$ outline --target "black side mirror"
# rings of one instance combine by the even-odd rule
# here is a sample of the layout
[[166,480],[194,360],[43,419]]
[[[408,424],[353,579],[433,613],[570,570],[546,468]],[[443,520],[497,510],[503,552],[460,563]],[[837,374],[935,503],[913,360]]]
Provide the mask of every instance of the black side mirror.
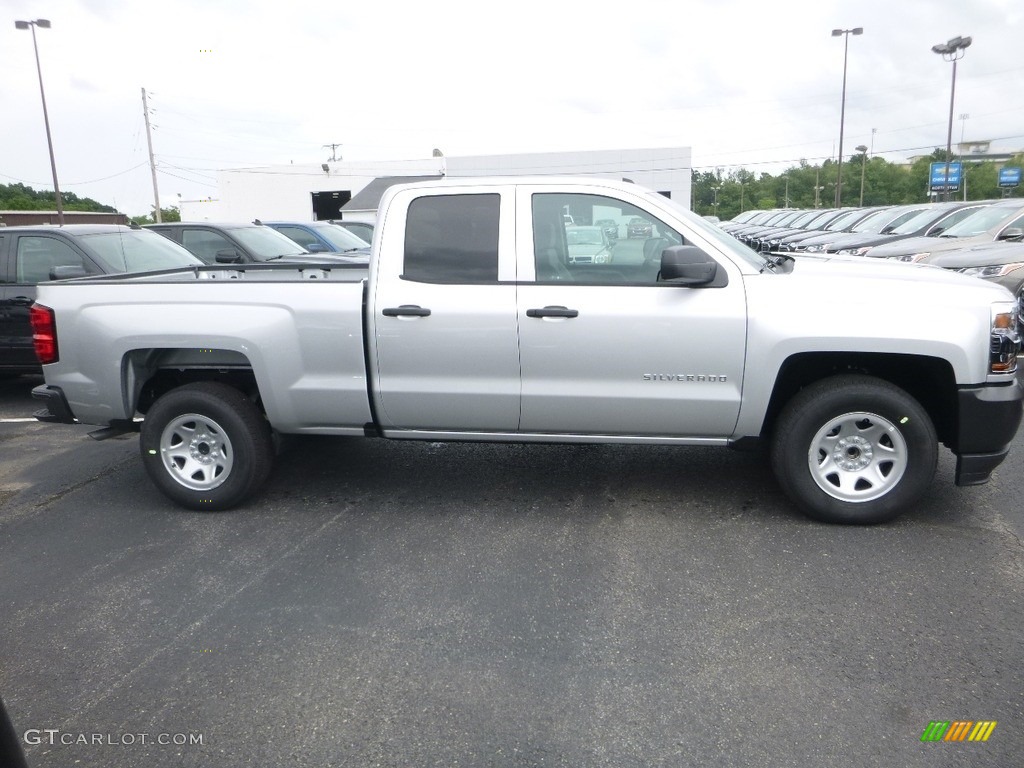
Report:
[[223,249],[217,251],[215,255],[215,259],[217,263],[239,263],[242,259],[241,255],[235,249]]
[[1024,238],[1024,229],[1017,227],[1010,227],[1003,231],[997,238],[998,241],[1018,241]]
[[88,274],[82,265],[65,265],[52,267],[49,272],[49,276],[50,280],[59,280],[84,277]]
[[715,279],[718,269],[718,264],[697,247],[681,245],[665,248],[661,254],[661,264],[660,279],[665,282],[669,282],[684,285],[707,285]]

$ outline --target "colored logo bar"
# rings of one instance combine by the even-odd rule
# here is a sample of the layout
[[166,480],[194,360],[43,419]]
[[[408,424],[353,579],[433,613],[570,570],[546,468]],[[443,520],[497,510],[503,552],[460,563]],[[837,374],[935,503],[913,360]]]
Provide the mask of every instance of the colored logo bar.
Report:
[[925,729],[920,738],[921,742],[931,742],[946,741],[953,742],[972,741],[983,742],[988,740],[997,725],[997,721],[931,721]]

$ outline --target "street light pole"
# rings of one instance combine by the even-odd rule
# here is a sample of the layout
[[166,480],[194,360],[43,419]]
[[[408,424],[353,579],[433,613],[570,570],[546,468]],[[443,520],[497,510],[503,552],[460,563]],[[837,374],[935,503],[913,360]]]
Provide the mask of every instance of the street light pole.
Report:
[[947,145],[944,192],[943,199],[949,201],[949,171],[950,163],[952,130],[954,110],[957,61],[964,57],[965,49],[971,45],[972,37],[962,37],[958,36],[946,42],[948,43],[933,45],[932,52],[942,55],[944,61],[953,62],[949,118],[947,138]]
[[51,28],[51,22],[46,19],[38,19],[30,21],[15,21],[16,29],[31,29],[35,54],[44,117],[44,121],[48,145],[52,176],[54,187],[59,225],[64,226],[63,205],[58,183],[56,167],[46,102],[35,30],[37,26],[41,28]]
[[960,147],[960,156],[962,179],[963,202],[967,202],[967,175],[966,166],[964,163],[964,139],[965,125],[970,116],[968,112],[958,115],[962,125]]
[[869,148],[865,145],[858,145],[855,149],[862,154],[862,170],[860,190],[859,206],[863,208],[864,200],[865,172],[866,164],[866,154]]
[[848,50],[849,34],[858,35],[863,34],[863,27],[848,29],[833,29],[831,33],[832,37],[844,36],[844,58],[840,129],[839,148],[837,181],[835,197],[835,206],[841,209],[841,195],[843,152],[843,146],[845,114]]

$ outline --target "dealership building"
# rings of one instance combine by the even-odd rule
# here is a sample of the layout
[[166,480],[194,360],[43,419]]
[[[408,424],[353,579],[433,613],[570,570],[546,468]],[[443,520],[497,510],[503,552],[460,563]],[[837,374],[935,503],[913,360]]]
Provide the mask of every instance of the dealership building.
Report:
[[455,179],[485,176],[577,176],[628,180],[666,195],[686,208],[690,208],[692,152],[689,147],[656,149],[633,149],[452,157],[436,152],[430,158],[395,161],[334,161],[321,164],[273,166],[224,170],[217,172],[218,192],[207,199],[179,201],[182,221],[250,221],[254,219],[304,221],[338,219],[373,222],[382,193],[392,184],[444,177]]

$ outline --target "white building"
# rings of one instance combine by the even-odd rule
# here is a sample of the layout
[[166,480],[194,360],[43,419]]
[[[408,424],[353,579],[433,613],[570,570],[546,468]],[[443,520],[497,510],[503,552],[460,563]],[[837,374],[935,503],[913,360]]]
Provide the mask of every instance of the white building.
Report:
[[373,221],[380,197],[387,186],[421,177],[450,177],[544,175],[593,176],[630,180],[666,195],[686,208],[690,208],[691,150],[688,146],[662,149],[631,149],[485,156],[441,157],[396,161],[341,161],[312,165],[293,165],[223,170],[218,172],[218,193],[204,200],[180,200],[182,221],[250,221],[256,218],[306,221],[336,218]]

